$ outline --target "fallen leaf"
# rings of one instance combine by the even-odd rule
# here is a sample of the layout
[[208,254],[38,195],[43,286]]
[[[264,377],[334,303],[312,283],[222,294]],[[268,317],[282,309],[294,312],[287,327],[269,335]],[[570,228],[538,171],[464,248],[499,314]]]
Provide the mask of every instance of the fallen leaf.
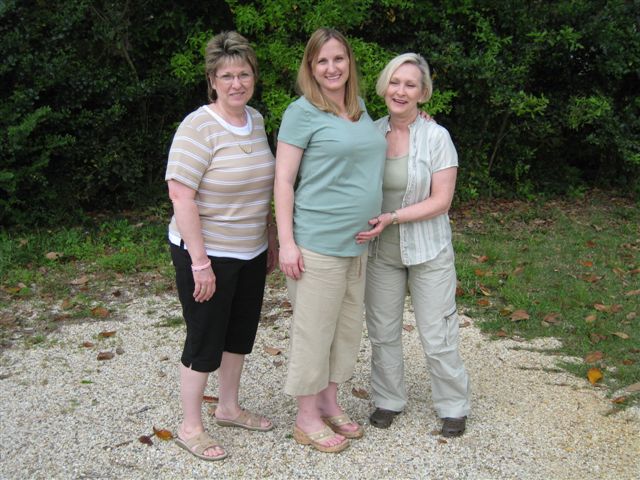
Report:
[[281,360],[275,360],[274,359],[273,364],[275,367],[279,367],[283,365],[285,363]]
[[629,385],[629,386],[626,387],[625,391],[629,393],[631,393],[640,392],[640,382]]
[[457,286],[456,289],[456,294],[455,292],[456,297],[464,296],[465,292],[463,288],[461,286]]
[[585,275],[587,274],[583,275],[578,275],[578,278],[589,283],[595,283],[599,281],[603,278],[602,276],[598,276],[594,274]]
[[499,337],[506,337],[509,335],[504,330],[500,330],[495,334]]
[[485,275],[486,273],[486,272],[480,269],[475,269],[474,272],[475,275],[480,277]]
[[606,339],[607,337],[604,335],[596,333],[591,333],[590,335],[590,339],[593,344],[599,343],[601,341]]
[[105,318],[109,315],[109,311],[106,308],[98,306],[100,307],[94,307],[91,311],[91,312],[94,317]]
[[139,437],[139,442],[152,447],[153,443],[150,437],[146,435],[144,435]]
[[94,346],[94,344],[93,343],[89,341],[84,341],[86,342],[83,342],[82,346],[86,348],[89,348]]
[[483,286],[479,286],[479,290],[481,291],[483,295],[488,296],[492,296],[492,294],[490,291],[490,290]]
[[4,287],[3,289],[8,293],[12,294],[16,294],[20,292],[22,288],[18,287]]
[[437,443],[442,444],[446,444],[448,443],[447,440],[443,439],[444,438],[439,438],[437,441]]
[[63,255],[63,253],[57,252],[53,252],[53,251],[45,254],[45,257],[50,260],[57,260],[57,259],[62,257]]
[[613,332],[612,334],[622,339],[629,339],[630,337],[629,335],[623,332]]
[[587,373],[587,377],[589,381],[592,385],[594,385],[603,378],[603,375],[600,369],[594,367],[589,369]]
[[594,248],[597,245],[595,241],[591,240],[590,240],[586,242],[585,245],[590,248]]
[[480,256],[472,255],[473,259],[474,257],[478,263],[484,263],[488,261],[489,259],[489,257],[485,255]]
[[208,403],[213,403],[217,404],[219,400],[218,397],[214,396],[203,395],[203,402]]
[[471,324],[472,323],[468,320],[465,320],[465,321],[460,324],[459,323],[459,328],[465,328],[470,326]]
[[579,261],[580,264],[586,267],[593,267],[593,262],[591,261],[584,261],[583,260]]
[[121,296],[121,292],[119,290],[115,290],[117,291],[112,292],[112,295],[117,298]]
[[356,397],[362,399],[368,399],[369,397],[368,391],[366,389],[353,387],[352,390],[352,394]]
[[625,365],[629,366],[635,364],[635,361],[631,359],[625,359],[621,362]]
[[478,300],[477,303],[480,306],[488,306],[490,305],[490,301],[487,299],[483,298]]
[[73,280],[69,282],[72,285],[82,285],[86,284],[89,280],[89,278],[85,275],[82,276]]
[[554,324],[560,323],[561,319],[561,314],[557,312],[551,312],[546,315],[543,319],[543,321],[547,323]]
[[286,300],[281,303],[281,308],[286,309],[291,309],[291,303],[288,301]]
[[413,325],[407,324],[403,324],[403,330],[410,332],[414,330],[415,327]]
[[499,313],[503,316],[506,316],[504,317],[511,315],[512,312],[513,314],[514,308],[512,305],[509,305],[502,308]]
[[612,313],[616,313],[621,311],[623,307],[622,306],[621,304],[614,304],[612,305],[610,310]]
[[586,355],[584,359],[585,363],[595,363],[603,359],[603,352],[599,351],[595,351]]
[[597,303],[593,305],[596,310],[603,312],[608,312],[610,309],[610,307],[603,304],[601,304]]
[[620,268],[619,267],[616,267],[612,268],[612,270],[615,274],[621,277],[624,277],[626,274],[626,272]]
[[103,331],[98,334],[99,337],[106,338],[114,336],[116,333],[116,331]]
[[640,273],[640,268],[635,268],[637,269],[633,269],[628,272],[628,273],[632,275],[636,275]]
[[72,301],[68,298],[67,298],[62,301],[61,306],[62,309],[66,310],[72,307],[73,305]]
[[121,355],[125,353],[124,349],[121,347],[117,347],[116,349],[116,353],[117,355]]
[[528,313],[524,310],[520,309],[513,312],[510,316],[511,321],[516,322],[524,320],[528,320],[530,317]]
[[114,358],[115,354],[112,352],[108,352],[104,351],[106,352],[100,352],[97,357],[97,360],[103,361],[104,360],[109,360],[113,358]]
[[517,266],[512,273],[517,276],[518,275],[519,275],[524,271],[524,267],[522,266]]
[[636,312],[631,312],[625,316],[627,320],[632,320],[636,318],[637,315]]
[[163,429],[157,429],[154,425],[153,429],[154,435],[158,438],[162,440],[170,440],[174,438],[174,435],[169,430]]
[[274,356],[279,355],[283,352],[282,351],[280,348],[265,346],[264,349],[264,351],[270,355]]
[[593,314],[591,314],[584,318],[587,323],[593,323],[597,319],[597,315]]
[[625,296],[640,295],[640,289],[636,289],[638,290],[632,290],[625,293]]
[[612,403],[619,404],[625,403],[627,401],[627,397],[625,396],[618,396],[620,397],[613,398],[611,401]]

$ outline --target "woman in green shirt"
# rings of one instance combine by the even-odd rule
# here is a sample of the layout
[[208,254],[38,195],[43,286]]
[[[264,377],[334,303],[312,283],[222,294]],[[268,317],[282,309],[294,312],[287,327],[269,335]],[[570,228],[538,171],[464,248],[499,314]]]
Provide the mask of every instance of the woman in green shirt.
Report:
[[349,440],[363,436],[363,428],[347,416],[337,402],[337,386],[352,377],[361,340],[365,274],[367,257],[366,246],[356,243],[353,234],[366,228],[368,219],[380,212],[385,145],[384,136],[376,129],[359,95],[355,62],[351,48],[344,36],[335,30],[323,28],[314,33],[307,44],[298,74],[298,86],[303,96],[289,105],[284,115],[278,138],[274,195],[280,247],[280,268],[285,273],[293,310],[289,364],[285,393],[296,397],[298,408],[294,430],[294,439],[324,452],[338,452],[349,446]]

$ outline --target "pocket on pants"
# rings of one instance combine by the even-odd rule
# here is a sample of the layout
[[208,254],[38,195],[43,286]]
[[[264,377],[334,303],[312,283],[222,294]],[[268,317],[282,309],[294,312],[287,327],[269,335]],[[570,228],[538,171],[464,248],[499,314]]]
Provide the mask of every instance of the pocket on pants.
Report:
[[459,331],[459,320],[457,310],[456,310],[445,316],[446,332],[445,337],[445,341],[448,346],[452,346],[457,345],[458,341]]

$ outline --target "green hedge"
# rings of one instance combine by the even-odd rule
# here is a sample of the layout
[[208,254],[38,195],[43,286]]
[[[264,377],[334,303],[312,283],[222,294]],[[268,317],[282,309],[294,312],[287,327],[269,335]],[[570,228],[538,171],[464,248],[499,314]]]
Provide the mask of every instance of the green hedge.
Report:
[[319,26],[332,25],[350,37],[359,62],[364,94],[373,117],[385,114],[384,104],[373,92],[377,74],[391,55],[416,50],[425,56],[433,68],[435,95],[425,108],[450,130],[461,157],[458,197],[510,196],[533,197],[542,193],[578,194],[590,186],[615,187],[636,196],[640,193],[640,40],[636,2],[581,0],[551,2],[453,0],[425,2],[398,0],[311,0],[218,1],[197,3],[69,0],[46,2],[5,1],[0,4],[0,80],[4,86],[0,108],[0,221],[4,224],[54,222],[93,209],[138,207],[164,197],[163,175],[169,143],[178,121],[206,99],[201,48],[213,32],[235,28],[254,42],[260,61],[261,78],[253,103],[264,114],[270,139],[274,140],[284,108],[295,97],[294,80],[306,39]]

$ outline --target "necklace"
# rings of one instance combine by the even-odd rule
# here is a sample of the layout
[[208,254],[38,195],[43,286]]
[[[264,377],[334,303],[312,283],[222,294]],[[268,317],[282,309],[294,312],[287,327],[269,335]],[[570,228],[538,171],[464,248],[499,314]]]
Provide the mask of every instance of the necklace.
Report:
[[242,140],[237,137],[234,133],[230,131],[231,134],[236,142],[237,146],[246,154],[248,154],[252,153],[252,144],[249,143],[248,145],[243,145]]

